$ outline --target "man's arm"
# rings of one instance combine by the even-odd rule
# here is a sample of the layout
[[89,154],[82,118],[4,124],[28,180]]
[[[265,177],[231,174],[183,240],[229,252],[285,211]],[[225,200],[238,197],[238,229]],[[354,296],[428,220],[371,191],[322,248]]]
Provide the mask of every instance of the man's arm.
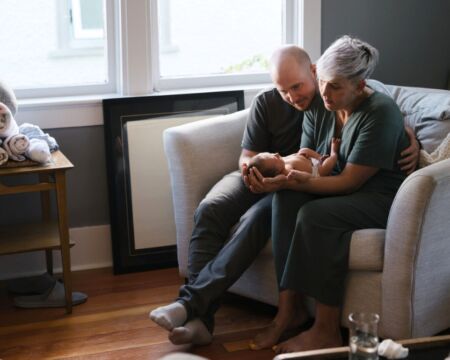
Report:
[[401,158],[398,163],[402,171],[404,171],[409,175],[416,169],[419,159],[420,145],[418,141],[415,136],[414,130],[407,126],[405,126],[405,130],[408,136],[410,142],[410,146],[405,149],[401,152]]

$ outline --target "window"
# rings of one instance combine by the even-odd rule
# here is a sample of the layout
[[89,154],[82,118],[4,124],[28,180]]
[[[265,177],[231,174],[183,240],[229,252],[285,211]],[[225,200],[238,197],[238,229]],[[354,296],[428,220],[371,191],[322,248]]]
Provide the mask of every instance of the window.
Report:
[[0,78],[10,84],[20,98],[43,96],[54,96],[114,91],[114,50],[107,41],[108,25],[107,19],[112,17],[111,1],[101,0],[1,0],[0,22],[2,26],[0,37],[2,48],[0,55]]
[[212,0],[154,0],[153,5],[153,27],[150,31],[158,33],[158,41],[153,46],[152,53],[157,53],[157,58],[153,59],[155,80],[154,87],[159,89],[269,82],[268,68],[270,56],[274,49],[284,43],[298,43],[298,25],[299,13],[298,1],[288,0]]
[[320,51],[320,0],[89,0],[0,0],[0,21],[2,28],[0,35],[0,79],[11,85],[20,99],[43,97],[110,93],[115,92],[130,95],[147,94],[158,90],[219,86],[233,86],[269,83],[268,62],[272,50],[283,43],[297,43],[304,46],[314,59]]

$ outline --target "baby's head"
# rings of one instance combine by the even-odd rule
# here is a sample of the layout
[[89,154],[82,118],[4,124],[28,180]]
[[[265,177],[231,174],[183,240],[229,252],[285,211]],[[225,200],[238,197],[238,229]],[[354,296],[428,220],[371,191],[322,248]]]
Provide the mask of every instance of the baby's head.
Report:
[[248,168],[256,167],[259,171],[264,177],[273,177],[283,172],[285,168],[285,163],[282,157],[277,153],[272,153],[265,152],[257,154],[251,158],[248,164]]

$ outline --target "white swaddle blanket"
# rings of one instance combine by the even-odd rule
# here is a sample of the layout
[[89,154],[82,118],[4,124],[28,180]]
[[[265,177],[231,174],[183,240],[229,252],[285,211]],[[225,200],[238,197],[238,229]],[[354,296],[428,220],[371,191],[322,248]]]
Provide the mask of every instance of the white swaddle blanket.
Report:
[[4,140],[2,145],[4,149],[8,154],[9,158],[16,161],[23,161],[27,158],[23,154],[28,150],[30,143],[28,139],[25,135],[21,134],[16,134],[10,136]]
[[4,103],[0,103],[0,137],[3,138],[7,138],[11,136],[19,133],[19,128],[10,110]]
[[[0,147],[0,165],[2,165],[7,162],[9,157],[7,151]],[[0,138],[0,145],[2,144],[2,140]]]

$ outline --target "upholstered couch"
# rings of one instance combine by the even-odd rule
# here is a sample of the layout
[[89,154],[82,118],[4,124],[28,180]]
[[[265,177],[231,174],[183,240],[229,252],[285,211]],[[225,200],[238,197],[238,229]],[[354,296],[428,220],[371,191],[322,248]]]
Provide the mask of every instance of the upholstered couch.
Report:
[[[380,337],[393,339],[429,336],[450,327],[450,158],[417,170],[406,179],[399,190],[390,212],[387,229],[367,229],[356,231],[352,238],[345,298],[342,315],[342,325],[347,327],[347,316],[352,311],[371,311],[381,315]],[[187,260],[190,237],[193,226],[193,214],[198,204],[212,186],[224,175],[237,169],[240,144],[249,110],[244,110],[233,114],[204,120],[167,129],[164,133],[164,144],[170,172],[175,213],[179,269],[182,276],[187,277]],[[443,141],[450,131],[450,91],[389,86],[372,81],[371,86],[392,96],[398,104],[405,117],[405,121],[414,129],[425,150],[431,152]],[[277,305],[277,289],[270,242],[251,266],[229,291],[273,305]]]

